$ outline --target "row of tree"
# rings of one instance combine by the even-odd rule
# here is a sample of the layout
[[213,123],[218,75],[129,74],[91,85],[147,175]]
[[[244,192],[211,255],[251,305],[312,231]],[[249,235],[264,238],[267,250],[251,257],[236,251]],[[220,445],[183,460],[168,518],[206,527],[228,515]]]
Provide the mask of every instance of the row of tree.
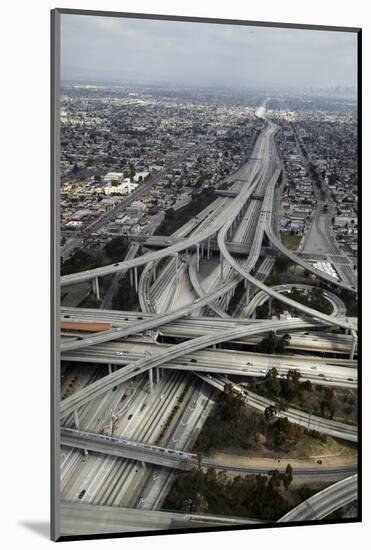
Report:
[[290,335],[286,333],[285,335],[279,336],[274,331],[270,331],[267,336],[263,338],[257,346],[256,350],[259,352],[269,354],[281,354],[285,353],[290,342]]
[[167,209],[165,213],[165,218],[155,231],[154,235],[170,235],[194,217],[216,199],[215,190],[210,187],[204,189],[199,193],[193,195],[191,201],[185,206],[175,211],[171,208]]
[[267,475],[251,475],[230,477],[224,472],[217,472],[211,467],[205,472],[196,468],[190,472],[178,474],[171,490],[164,504],[164,508],[168,510],[178,510],[190,513],[204,513],[239,516],[275,521],[289,510],[292,505],[289,499],[288,490],[293,478],[292,466],[288,465],[285,472],[272,471]]
[[263,447],[277,451],[288,451],[298,443],[304,431],[298,426],[289,422],[286,417],[277,417],[277,415],[287,409],[287,401],[277,398],[275,405],[266,408],[264,414],[252,410],[247,407],[243,395],[235,392],[231,384],[226,384],[223,392],[219,393],[212,415],[208,417],[197,439],[194,448],[197,452],[209,453],[228,448],[248,450],[249,449],[259,449]]
[[75,248],[70,256],[66,260],[61,262],[61,275],[65,275],[74,273],[103,266],[109,263],[122,260],[125,256],[128,249],[129,243],[126,237],[118,236],[107,242],[103,249],[100,249],[98,241],[94,243],[98,246],[95,248]]

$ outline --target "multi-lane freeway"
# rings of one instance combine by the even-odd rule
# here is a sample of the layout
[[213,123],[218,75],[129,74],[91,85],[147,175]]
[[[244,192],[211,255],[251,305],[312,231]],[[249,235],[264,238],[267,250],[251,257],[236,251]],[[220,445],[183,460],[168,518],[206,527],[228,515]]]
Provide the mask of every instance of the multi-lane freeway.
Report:
[[[185,355],[174,361],[169,361],[162,364],[163,368],[187,371],[221,374],[233,376],[264,378],[269,369],[276,368],[279,377],[285,377],[289,371],[295,370],[299,371],[302,380],[308,380],[315,384],[320,383],[324,385],[353,388],[357,388],[357,363],[353,360],[316,357],[304,355],[274,355],[224,349],[206,349]],[[169,348],[170,344],[160,344],[134,340],[114,343],[111,342],[70,352],[65,352],[61,357],[66,360],[87,363],[108,364],[121,366],[128,365],[145,357],[159,354]]]
[[[163,325],[158,330],[159,334],[168,338],[191,338],[240,326],[264,322],[260,320],[247,319],[243,317],[233,318],[218,318],[187,316]],[[317,328],[316,332],[292,332],[290,342],[288,346],[290,348],[323,353],[349,354],[352,340],[350,335],[318,331],[319,326],[325,328],[321,322],[311,321],[312,327]],[[128,311],[99,310],[91,308],[87,309],[82,308],[62,307],[60,313],[61,322],[67,321],[76,322],[92,322],[97,323],[106,322],[117,328],[125,328],[130,326],[141,317],[146,320],[151,319],[153,314]],[[248,341],[254,343],[260,338],[252,338],[237,340],[236,342]],[[63,339],[68,341],[69,337],[66,332],[62,332]],[[76,338],[76,335],[71,334],[71,338]]]

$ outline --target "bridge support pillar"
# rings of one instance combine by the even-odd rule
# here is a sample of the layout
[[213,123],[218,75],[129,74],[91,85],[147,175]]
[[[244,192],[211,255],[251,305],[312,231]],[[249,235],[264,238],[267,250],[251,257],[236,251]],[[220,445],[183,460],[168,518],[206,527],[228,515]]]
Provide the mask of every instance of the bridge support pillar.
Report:
[[155,369],[155,376],[156,384],[159,383],[160,379],[160,370],[157,366]]
[[112,374],[112,364],[108,364],[108,373],[111,374]]
[[134,270],[134,274],[135,288],[135,292],[138,292],[138,278],[137,267],[135,267]]
[[75,410],[74,411],[74,421],[76,429],[79,430],[80,428],[79,418],[77,409]]
[[149,374],[149,393],[152,393],[153,389],[153,375],[152,368],[148,370]]
[[179,272],[179,264],[178,253],[176,253],[174,254],[175,260],[175,275],[176,281],[178,281],[179,275],[178,270]]
[[248,305],[250,300],[250,285],[251,284],[247,283],[246,288],[246,305]]
[[98,277],[95,277],[93,280],[93,291],[98,301],[99,299],[100,301],[100,297],[99,282]]
[[272,298],[270,297],[268,301],[268,313],[270,317],[272,314]]
[[211,258],[210,257],[210,237],[208,237],[207,244],[207,259]]
[[155,282],[157,278],[157,274],[156,265],[154,265],[153,270],[153,279]]
[[130,284],[132,288],[133,286],[133,270],[129,270]]
[[196,247],[197,263],[197,272],[199,271],[200,259],[200,246],[198,242]]
[[143,469],[146,469],[146,463],[143,461],[141,461],[141,465]]

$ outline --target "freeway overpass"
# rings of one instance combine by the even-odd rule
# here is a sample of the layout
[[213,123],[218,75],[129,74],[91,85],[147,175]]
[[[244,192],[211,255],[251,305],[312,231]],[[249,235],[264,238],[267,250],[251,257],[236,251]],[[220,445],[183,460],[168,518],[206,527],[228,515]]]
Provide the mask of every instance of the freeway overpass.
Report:
[[[148,357],[130,364],[126,368],[110,374],[99,380],[91,384],[62,401],[60,407],[60,414],[61,418],[74,411],[79,407],[101,394],[111,389],[118,384],[127,380],[154,367],[158,367],[177,358],[192,352],[223,342],[235,339],[241,337],[262,335],[272,331],[279,330],[289,332],[296,329],[302,329],[307,326],[306,322],[301,320],[283,320],[281,321],[267,321],[256,325],[233,329],[220,333],[203,336],[170,347],[163,352],[152,357]],[[119,328],[119,332],[123,332]]]
[[[289,370],[300,370],[301,380],[308,380],[314,384],[353,388],[357,388],[357,364],[355,360],[332,359],[295,355],[277,355],[243,352],[218,348],[220,349],[205,349],[194,353],[188,354],[177,360],[164,363],[163,368],[234,376],[264,378],[269,369],[276,368],[280,377],[284,377]],[[158,355],[171,345],[137,341],[111,342],[62,354],[62,360],[97,364],[106,364],[124,366],[150,355]]]
[[[184,338],[191,338],[230,329],[239,326],[245,326],[264,322],[264,320],[227,317],[223,319],[217,318],[187,316],[159,327],[158,332],[165,337]],[[141,317],[145,320],[151,319],[155,314],[141,312],[109,310],[104,310],[89,308],[62,307],[60,311],[60,322],[70,321],[77,322],[103,322],[110,323],[113,327],[128,328]],[[289,347],[290,348],[341,354],[349,353],[352,345],[351,335],[317,332],[298,333],[292,332]],[[311,320],[311,328],[325,327],[319,321]],[[259,342],[259,338],[242,339],[235,341],[243,343],[247,341],[253,343]],[[62,334],[63,339],[67,340],[69,336]],[[72,338],[76,338],[75,334]]]
[[[129,236],[130,240],[137,243],[141,243],[144,247],[152,249],[165,249],[176,244],[182,243],[185,239],[184,237],[160,236],[143,237],[140,235]],[[228,249],[232,254],[245,256],[249,254],[249,250],[244,243],[238,242],[228,241],[226,245]],[[219,252],[218,244],[216,239],[210,239],[207,248],[212,252]],[[262,248],[262,254],[267,253],[267,248]],[[270,252],[274,254],[274,250]]]
[[[224,463],[211,458],[187,451],[150,445],[142,442],[124,439],[116,436],[101,435],[96,433],[80,431],[69,428],[61,427],[61,445],[65,446],[115,456],[168,468],[188,471],[198,467],[205,468],[213,467],[217,470],[223,470],[244,475],[267,475],[274,469],[284,473],[286,469],[286,463],[290,463],[289,458],[274,466],[249,465]],[[302,480],[321,481],[342,479],[357,471],[357,464],[346,464],[329,467],[314,465],[310,467],[294,467],[294,480]]]
[[[322,290],[322,295],[331,305],[333,309],[331,316],[342,317],[346,317],[346,307],[343,301],[335,294],[326,290]],[[315,288],[319,288],[312,285],[297,283],[289,283],[291,284],[274,285],[270,287],[277,292],[282,293],[290,293],[293,288],[299,291],[301,290],[310,291]],[[252,315],[256,308],[264,304],[264,303],[271,298],[264,292],[260,291],[252,298],[246,307],[245,312],[246,316]]]

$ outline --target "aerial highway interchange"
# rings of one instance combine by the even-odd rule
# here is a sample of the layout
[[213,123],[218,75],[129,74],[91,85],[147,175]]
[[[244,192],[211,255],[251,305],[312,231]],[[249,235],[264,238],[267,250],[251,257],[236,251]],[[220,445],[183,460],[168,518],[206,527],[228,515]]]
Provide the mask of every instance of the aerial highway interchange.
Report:
[[[265,116],[265,106],[256,115],[265,122],[249,160],[231,177],[228,190],[168,238],[149,236],[133,242],[125,258],[113,264],[62,276],[61,288],[89,281],[98,299],[102,277],[114,276],[101,308],[60,307],[60,357],[66,368],[62,372],[60,411],[61,429],[61,499],[66,531],[73,529],[71,516],[81,514],[91,529],[102,513],[112,510],[112,518],[107,517],[106,529],[123,530],[113,526],[118,517],[133,517],[130,510],[139,509],[129,530],[170,528],[176,526],[219,525],[260,521],[249,518],[187,515],[159,511],[172,485],[176,471],[212,467],[216,469],[247,474],[268,474],[273,468],[247,465],[232,466],[205,456],[200,459],[191,449],[219,395],[229,383],[248,406],[262,413],[275,402],[249,390],[249,379],[263,381],[272,368],[282,380],[293,370],[300,372],[301,379],[320,386],[357,389],[357,318],[348,316],[346,306],[335,290],[340,289],[354,295],[358,291],[348,277],[334,277],[315,267],[309,260],[285,247],[276,231],[274,216],[283,166],[274,141],[280,127]],[[357,464],[317,465],[294,468],[294,479],[324,480],[334,484],[308,499],[281,518],[280,522],[320,519],[357,499]],[[349,442],[357,443],[357,426],[325,418],[289,407],[277,413],[294,424]],[[316,283],[268,285],[266,281],[278,257],[283,257],[311,275]],[[130,277],[141,311],[114,311],[108,307],[121,277]],[[305,291],[320,287],[333,312],[326,314],[289,297],[293,287]],[[254,349],[260,340],[272,332],[277,335],[290,334],[290,341],[284,354],[265,354]],[[270,318],[273,299],[296,314],[285,318]],[[228,307],[241,282],[244,290],[234,317]],[[105,330],[78,331],[82,323],[105,324]],[[268,319],[256,319],[257,308],[267,303],[270,310]],[[164,421],[177,405],[176,423],[172,422],[166,433]],[[82,365],[82,375],[76,383],[73,378],[77,365]],[[239,350],[223,346],[231,343],[243,345]],[[91,229],[98,230],[106,221],[101,220]],[[145,253],[137,256],[140,245]]]

